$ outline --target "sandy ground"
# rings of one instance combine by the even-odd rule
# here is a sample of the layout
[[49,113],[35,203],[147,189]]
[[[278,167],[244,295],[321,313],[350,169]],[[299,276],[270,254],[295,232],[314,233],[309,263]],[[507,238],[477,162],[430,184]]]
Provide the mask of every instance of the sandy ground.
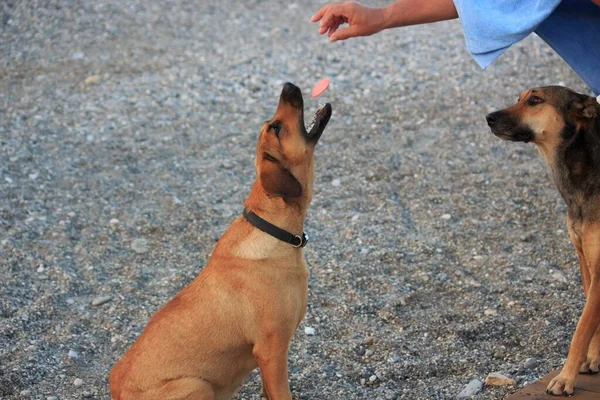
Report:
[[[239,1],[23,1],[3,0],[0,11],[0,399],[108,399],[107,371],[138,335],[151,315],[200,271],[222,231],[240,214],[254,176],[253,151],[260,124],[273,114],[282,84],[289,80],[303,88],[308,116],[319,102],[307,98],[313,83],[326,75],[333,86],[320,100],[332,103],[334,115],[317,149],[315,194],[306,228],[312,240],[305,252],[311,272],[307,315],[294,339],[289,356],[292,392],[299,399],[453,399],[471,381],[497,371],[517,380],[517,387],[482,389],[474,399],[499,399],[561,365],[584,300],[575,255],[565,230],[565,208],[534,145],[501,142],[490,134],[483,116],[515,101],[521,89],[559,83],[587,92],[579,78],[539,38],[531,37],[508,51],[488,71],[480,71],[465,49],[459,21],[403,29],[331,45],[309,21],[319,2]],[[258,399],[260,377],[254,372],[237,399]],[[111,300],[96,307],[91,302],[104,295]],[[305,336],[304,327],[314,327],[317,335]]]

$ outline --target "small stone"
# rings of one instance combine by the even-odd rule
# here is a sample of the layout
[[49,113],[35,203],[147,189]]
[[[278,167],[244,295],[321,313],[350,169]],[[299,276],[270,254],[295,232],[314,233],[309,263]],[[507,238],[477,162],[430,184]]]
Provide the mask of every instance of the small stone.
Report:
[[316,332],[315,328],[306,326],[304,329],[305,334],[309,336],[313,336],[317,333]]
[[340,179],[336,179],[332,180],[332,185],[336,187],[340,186],[341,184],[341,183]]
[[118,219],[114,218],[109,221],[109,225],[112,227],[114,227],[120,223],[120,221]]
[[39,172],[35,172],[28,175],[28,176],[30,180],[36,180],[39,176]]
[[567,282],[567,278],[559,271],[556,271],[552,273],[552,278],[557,281],[565,283]]
[[68,355],[69,358],[79,358],[79,355],[77,351],[73,350],[69,350]]
[[57,397],[53,396],[50,396],[45,399],[47,400],[57,400]]
[[45,267],[44,264],[39,264],[37,270],[38,273],[43,273],[45,271]]
[[372,375],[369,377],[369,381],[372,383],[376,381],[378,379],[376,375]]
[[94,306],[99,306],[108,302],[112,300],[112,296],[108,296],[100,296],[93,299],[91,304]]
[[27,390],[23,390],[20,392],[20,396],[25,397],[29,397],[31,393],[31,391],[26,389]]
[[483,383],[477,379],[473,379],[472,381],[468,383],[464,389],[459,393],[458,398],[459,399],[470,399],[478,393],[480,392],[483,387]]
[[503,375],[499,373],[491,373],[486,377],[485,381],[485,385],[488,386],[511,386],[516,385],[516,381]]
[[99,83],[101,80],[101,76],[99,75],[93,75],[87,77],[84,82],[87,85],[91,85]]
[[80,60],[85,59],[85,54],[82,52],[76,52],[72,54],[71,57],[74,60]]
[[88,143],[92,143],[96,140],[95,139],[94,135],[90,134],[86,136],[86,139]]
[[374,353],[374,351],[369,349],[368,348],[365,352],[365,357],[369,357],[373,355]]
[[540,359],[536,357],[531,357],[526,360],[523,366],[523,368],[528,369],[532,369],[536,367],[539,363]]
[[497,314],[497,310],[495,309],[488,309],[484,310],[484,315],[487,316],[496,316]]
[[148,250],[148,242],[147,240],[142,238],[137,238],[139,239],[134,239],[132,242],[131,247],[136,253],[141,254],[146,253]]
[[4,178],[7,183],[12,183],[13,181],[13,179],[7,176]]
[[387,361],[391,363],[396,363],[400,360],[399,357],[395,356],[390,356]]
[[365,378],[361,378],[360,380],[360,384],[363,386],[367,385],[366,384],[366,380]]
[[447,220],[451,219],[451,214],[443,214],[441,217],[442,220]]
[[484,257],[480,255],[477,255],[473,256],[473,259],[477,261],[480,261],[484,259]]
[[360,254],[365,255],[369,253],[369,249],[365,248],[361,248],[360,253]]
[[83,385],[83,380],[79,378],[76,378],[73,382],[73,383],[75,386],[79,386]]

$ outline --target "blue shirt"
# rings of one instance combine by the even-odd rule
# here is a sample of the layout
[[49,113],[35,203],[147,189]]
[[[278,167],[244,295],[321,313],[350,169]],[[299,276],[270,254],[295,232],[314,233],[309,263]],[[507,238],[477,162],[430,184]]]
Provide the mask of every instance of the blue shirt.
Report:
[[530,33],[535,32],[557,52],[593,90],[596,94],[600,94],[600,8],[589,0],[498,0],[494,1],[478,0],[453,0],[462,25],[468,49],[478,64],[484,69],[488,66],[509,47],[527,37]]

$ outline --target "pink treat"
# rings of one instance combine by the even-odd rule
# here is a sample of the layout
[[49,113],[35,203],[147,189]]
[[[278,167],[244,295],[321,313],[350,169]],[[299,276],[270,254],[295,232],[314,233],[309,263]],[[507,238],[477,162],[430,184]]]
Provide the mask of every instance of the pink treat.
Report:
[[328,78],[323,78],[313,87],[312,92],[312,98],[315,98],[319,96],[325,92],[328,88],[330,84],[330,82]]

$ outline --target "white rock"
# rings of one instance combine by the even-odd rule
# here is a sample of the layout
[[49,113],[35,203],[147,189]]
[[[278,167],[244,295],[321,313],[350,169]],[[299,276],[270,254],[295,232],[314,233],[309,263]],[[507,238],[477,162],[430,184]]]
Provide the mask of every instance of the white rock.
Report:
[[483,384],[482,382],[476,379],[473,379],[458,395],[458,399],[470,399],[482,390]]
[[365,357],[369,357],[373,355],[374,353],[374,351],[370,349],[367,349],[365,352]]
[[114,227],[115,226],[119,224],[121,222],[118,219],[114,218],[109,221],[109,225]]
[[487,316],[496,316],[497,314],[497,310],[495,309],[488,309],[484,310],[484,315]]
[[76,378],[73,382],[73,383],[75,386],[79,386],[83,385],[83,380],[79,378]]
[[369,377],[369,381],[371,382],[375,382],[377,380],[377,376],[376,375],[372,375]]
[[94,306],[98,306],[106,303],[112,300],[112,296],[110,296],[106,295],[108,296],[100,296],[93,299],[91,304]]
[[567,282],[567,278],[559,271],[556,271],[552,273],[552,278],[557,281],[565,283]]
[[443,214],[441,217],[442,220],[447,220],[451,219],[451,214]]
[[499,373],[491,373],[486,377],[485,381],[485,385],[488,386],[511,386],[516,385],[516,381],[503,375]]
[[131,247],[135,252],[139,254],[146,253],[148,250],[148,242],[147,240],[142,238],[137,238],[139,239],[134,239],[132,242]]
[[332,181],[332,185],[336,187],[340,186],[341,184],[341,183],[340,179],[335,179]]
[[69,350],[68,355],[69,358],[79,358],[79,355],[77,351],[73,350]]
[[44,264],[39,264],[37,270],[38,273],[43,273],[45,270]]
[[31,391],[26,389],[27,390],[23,390],[20,392],[20,396],[25,397],[29,397],[31,393]]
[[309,336],[313,336],[317,333],[316,332],[315,328],[306,326],[304,329],[305,334]]

